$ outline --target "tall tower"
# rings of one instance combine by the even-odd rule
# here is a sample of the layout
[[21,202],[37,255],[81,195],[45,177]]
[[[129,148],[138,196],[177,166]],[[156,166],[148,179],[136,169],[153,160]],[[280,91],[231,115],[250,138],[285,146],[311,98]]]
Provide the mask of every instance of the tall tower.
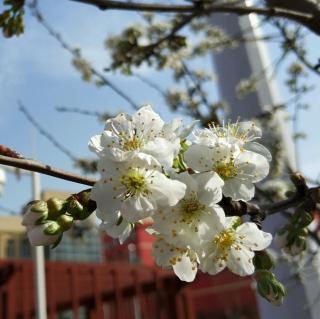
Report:
[[[263,72],[270,64],[267,49],[264,44],[260,42],[251,41],[243,44],[233,49],[228,49],[214,56],[215,69],[217,74],[220,97],[229,104],[230,108],[229,118],[234,121],[240,116],[243,119],[249,119],[258,115],[265,111],[270,110],[271,106],[276,105],[280,102],[276,86],[268,73]],[[296,319],[315,319],[319,318],[320,308],[320,298],[316,299],[320,292],[320,272],[316,271],[311,275],[312,279],[307,280],[303,285],[290,279],[290,271],[287,266],[279,267],[276,271],[278,278],[288,286],[289,296],[282,307],[276,307],[269,304],[262,298],[258,297],[261,319],[281,319],[285,318]],[[223,14],[213,14],[211,17],[211,23],[216,26],[221,28],[231,35],[257,37],[261,36],[258,18],[252,14],[241,17]],[[293,143],[285,119],[285,112],[278,110],[274,117],[284,149],[286,162],[292,169],[296,168]],[[236,86],[242,79],[250,77],[252,74],[259,75],[260,80],[257,86],[257,90],[241,99],[237,98],[236,93]],[[265,229],[274,232],[283,222],[282,217],[274,216],[264,223]],[[249,1],[244,0],[245,5],[249,5]]]

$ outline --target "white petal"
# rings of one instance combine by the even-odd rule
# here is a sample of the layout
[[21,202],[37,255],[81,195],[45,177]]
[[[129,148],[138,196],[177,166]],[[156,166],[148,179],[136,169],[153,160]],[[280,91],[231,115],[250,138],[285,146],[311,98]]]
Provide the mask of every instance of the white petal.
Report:
[[245,276],[250,275],[254,273],[254,268],[253,261],[254,253],[252,252],[248,249],[242,246],[241,247],[240,251],[233,248],[230,249],[230,250],[227,261],[227,267],[234,273],[240,276]]
[[151,155],[157,159],[160,163],[166,167],[172,167],[173,162],[174,158],[178,155],[180,148],[180,141],[177,137],[175,140],[170,141],[163,138],[158,137],[151,140],[145,145],[144,146],[142,150],[146,153]]
[[191,124],[184,125],[179,135],[180,139],[183,140],[187,138],[191,133],[196,125],[201,122],[199,121],[201,120],[196,120],[190,123]]
[[61,234],[49,235],[45,234],[44,232],[50,223],[46,223],[46,224],[39,225],[34,227],[29,230],[27,234],[29,241],[32,246],[46,246],[54,244],[58,239],[60,235]]
[[252,249],[253,250],[262,250],[268,247],[271,243],[272,239],[272,235],[269,233],[264,232],[258,229],[257,225],[251,222],[247,222],[241,225],[236,229],[237,235],[243,236],[245,237],[241,240],[245,246]]
[[113,211],[107,212],[103,211],[103,212],[98,209],[96,209],[95,213],[97,217],[98,218],[104,222],[115,224],[117,223],[120,217],[121,216],[120,211]]
[[122,216],[128,221],[133,223],[145,218],[151,216],[154,211],[157,207],[155,201],[141,195],[140,195],[129,198],[122,203],[121,210]]
[[152,185],[150,183],[149,189],[151,190],[153,199],[157,202],[157,204],[163,207],[176,205],[184,196],[186,191],[186,185],[177,180],[173,180],[168,178],[163,174],[159,172],[155,171],[152,176],[154,176]]
[[121,132],[125,133],[128,137],[132,134],[133,130],[131,119],[131,116],[125,113],[120,113],[115,117],[107,120],[105,126],[105,131],[109,131],[113,132],[117,134]]
[[117,211],[121,209],[121,201],[118,199],[114,197],[118,195],[115,191],[114,192],[113,185],[110,183],[106,183],[106,184],[102,181],[98,181],[93,187],[90,194],[90,198],[95,201],[96,201],[97,207],[101,212],[106,214],[111,213]]
[[170,247],[174,247],[162,239],[157,239],[157,240],[153,242],[152,250],[152,254],[154,257],[157,265],[167,268],[171,266],[170,261],[170,260],[173,256],[174,252],[170,251]]
[[22,217],[22,222],[20,223],[24,226],[34,226],[40,219],[44,219],[47,218],[48,214],[48,212],[36,212],[31,210],[31,207],[29,207]]
[[199,192],[199,198],[200,202],[208,206],[211,206],[221,201],[222,197],[222,187],[224,184],[224,182],[217,173],[213,172],[210,172],[206,173],[202,173],[194,174],[194,177],[196,181],[197,181],[199,186],[199,190],[203,190]]
[[213,153],[212,149],[206,146],[198,144],[192,144],[186,152],[184,156],[185,161],[189,167],[193,169],[201,172],[211,170],[214,164]]
[[173,269],[178,278],[183,281],[190,282],[194,281],[197,272],[197,268],[195,264],[191,262],[190,258],[185,255],[180,256],[181,260],[182,261],[177,262],[174,266],[173,264]]
[[254,186],[251,181],[241,180],[236,178],[232,178],[230,179],[226,179],[223,188],[223,194],[228,197],[230,197],[234,200],[240,200],[247,201],[251,200],[254,196],[255,190]]
[[128,238],[131,233],[133,229],[132,224],[129,223],[123,219],[120,223],[104,222],[100,224],[100,229],[104,230],[110,237],[119,239],[120,244],[121,244]]
[[249,151],[244,151],[235,159],[235,164],[238,169],[238,175],[237,177],[241,179],[248,180],[254,183],[259,182],[267,176],[269,172],[269,164],[266,158],[259,154]]
[[195,175],[198,175],[196,174],[190,174],[187,172],[182,172],[184,173],[176,174],[172,174],[172,178],[177,180],[183,183],[187,186],[186,193],[185,197],[186,196],[191,192],[198,193],[199,188],[198,185],[197,181],[195,179]]
[[250,121],[246,121],[244,122],[240,122],[235,125],[238,127],[238,133],[246,133],[247,136],[253,138],[259,138],[262,136],[262,132],[261,130],[254,122]]
[[179,133],[179,131],[183,124],[183,120],[179,118],[175,118],[169,123],[164,125],[162,130],[163,134],[164,137],[170,140],[173,137],[177,137]]
[[104,148],[101,144],[101,135],[94,135],[89,141],[88,146],[91,151],[96,153],[97,155],[101,156],[104,149]]
[[212,240],[213,237],[224,229],[225,215],[223,209],[217,205],[215,206],[210,208],[210,212],[206,213],[204,213],[199,217],[197,237],[198,238],[196,243],[195,243],[194,247],[198,247],[202,245],[202,243],[208,241]]
[[148,138],[149,136],[150,138],[154,137],[162,130],[164,123],[163,121],[157,113],[155,113],[150,105],[148,105],[141,107],[132,117],[132,123],[136,130],[136,132],[137,136],[141,137],[143,136]]
[[204,272],[214,275],[222,271],[226,266],[226,262],[224,259],[220,259],[218,253],[218,252],[213,250],[213,251],[208,252],[206,256],[200,260],[200,264],[199,268]]
[[265,157],[269,162],[272,160],[272,156],[269,150],[264,146],[256,142],[248,142],[250,143],[246,143],[244,147],[246,150],[257,153]]

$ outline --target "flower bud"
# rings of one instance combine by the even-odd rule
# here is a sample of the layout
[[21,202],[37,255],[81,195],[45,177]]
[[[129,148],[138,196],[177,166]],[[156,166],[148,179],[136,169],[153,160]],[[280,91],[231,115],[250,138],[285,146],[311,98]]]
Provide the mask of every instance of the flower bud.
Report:
[[82,213],[84,208],[83,206],[76,198],[72,197],[68,202],[68,213],[76,219],[79,219],[79,217]]
[[65,214],[62,215],[57,218],[57,222],[60,226],[62,230],[62,231],[66,231],[70,229],[72,227],[73,221],[73,217]]
[[297,238],[296,236],[294,243],[283,248],[283,251],[289,255],[294,256],[295,256],[303,252],[306,248],[306,237],[304,236],[298,236]]
[[46,246],[54,244],[58,241],[62,233],[59,224],[54,221],[49,221],[43,224],[39,225],[38,225],[32,228],[28,231],[28,237],[29,241],[32,246]]
[[63,213],[65,201],[57,198],[50,198],[47,202],[48,207],[49,211],[49,219],[54,220],[55,220]]
[[45,220],[48,216],[48,210],[47,203],[44,201],[40,200],[38,201],[34,201],[27,205],[24,215],[23,214],[22,225],[25,226],[29,227],[35,225],[42,220]]
[[275,242],[279,248],[280,248],[287,254],[293,256],[297,255],[304,251],[306,248],[306,237],[308,233],[307,229],[306,228],[302,228],[302,229],[291,227],[293,228],[287,227],[286,227],[282,229],[275,235]]
[[253,262],[254,262],[255,269],[260,270],[264,269],[266,270],[270,270],[273,266],[273,262],[269,254],[265,251],[256,251],[255,254]]
[[68,206],[68,213],[75,219],[79,220],[83,220],[87,218],[91,215],[92,211],[88,210],[86,206],[82,205],[75,197],[71,197],[73,198],[69,199]]
[[274,305],[280,306],[283,302],[284,298],[287,294],[286,288],[277,280],[274,274],[266,270],[257,270],[255,276],[257,283],[257,289],[260,295]]
[[291,218],[293,224],[298,228],[303,228],[308,226],[313,220],[313,216],[309,213],[302,209],[297,209],[296,211]]

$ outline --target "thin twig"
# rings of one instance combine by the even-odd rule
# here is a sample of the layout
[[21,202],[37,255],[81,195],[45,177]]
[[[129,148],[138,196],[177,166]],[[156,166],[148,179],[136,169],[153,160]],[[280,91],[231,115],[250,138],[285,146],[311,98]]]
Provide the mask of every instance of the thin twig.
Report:
[[89,110],[76,108],[70,107],[60,106],[56,106],[56,109],[58,112],[71,113],[83,114],[84,115],[93,116],[99,118],[103,116],[103,113],[97,111],[93,111]]
[[[44,18],[37,5],[35,4],[30,4],[29,7],[32,14],[43,27],[47,30],[50,35],[58,41],[63,48],[71,54],[75,58],[80,58],[80,53],[71,46],[62,38],[61,34],[55,31],[48,23]],[[134,102],[132,98],[130,97],[116,85],[107,78],[103,73],[99,71],[90,64],[89,63],[90,72],[99,80],[101,85],[105,85],[111,88],[115,93],[126,101],[132,108],[137,109],[139,108],[138,104]]]
[[73,182],[90,186],[94,185],[96,181],[92,179],[81,176],[55,168],[49,165],[43,164],[37,161],[29,159],[18,159],[0,155],[0,164],[8,166],[15,167],[23,169],[40,173],[51,176],[61,179],[66,180]]
[[39,133],[45,137],[58,149],[73,161],[78,161],[77,157],[72,154],[67,148],[60,143],[48,132],[38,123],[26,108],[20,101],[18,102],[20,111],[21,111],[32,125],[37,129]]

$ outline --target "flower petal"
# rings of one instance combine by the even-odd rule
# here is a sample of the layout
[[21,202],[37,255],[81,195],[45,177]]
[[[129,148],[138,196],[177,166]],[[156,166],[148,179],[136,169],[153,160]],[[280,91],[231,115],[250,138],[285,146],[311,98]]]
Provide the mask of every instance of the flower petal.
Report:
[[200,263],[199,268],[204,272],[214,275],[222,271],[226,266],[226,261],[223,259],[219,258],[218,251],[216,250],[211,250],[204,258],[200,259]]
[[150,184],[149,188],[152,193],[152,197],[156,200],[157,204],[163,207],[168,206],[173,206],[177,204],[184,196],[186,191],[186,185],[180,181],[174,180],[168,178],[163,174],[157,171],[153,172],[154,179],[152,184]]
[[226,179],[223,188],[223,194],[228,197],[230,197],[234,200],[240,200],[247,201],[251,200],[254,196],[255,190],[254,186],[251,181],[241,180],[237,178],[233,178],[231,179]]
[[227,261],[227,267],[234,273],[240,276],[245,276],[250,275],[254,273],[254,268],[253,261],[254,253],[242,245],[239,250],[232,247],[230,250]]
[[249,151],[244,151],[236,158],[235,163],[238,169],[238,173],[237,177],[244,180],[248,180],[254,183],[259,182],[267,176],[269,172],[269,164],[267,158],[259,154]]
[[239,226],[236,231],[238,236],[242,236],[245,238],[241,239],[241,240],[245,246],[252,249],[253,250],[262,250],[268,247],[271,243],[272,239],[272,235],[269,233],[264,232],[259,229],[256,224],[250,222],[246,222]]
[[213,154],[212,153],[212,149],[206,146],[198,144],[192,144],[188,149],[185,154],[184,157],[185,161],[189,167],[190,167],[194,170],[201,172],[208,171],[212,169],[214,162]]
[[198,182],[199,188],[199,201],[203,204],[208,205],[206,206],[211,206],[219,202],[222,198],[222,187],[224,184],[224,182],[217,173],[213,172],[209,172],[205,173],[202,173],[194,174],[194,179]]
[[145,218],[151,216],[154,211],[157,207],[155,201],[150,198],[145,197],[141,195],[139,195],[127,199],[122,203],[121,210],[122,215],[128,222],[132,222],[133,223]]
[[256,142],[249,142],[251,143],[246,143],[244,146],[245,149],[249,151],[257,153],[265,157],[269,162],[272,160],[272,156],[269,150],[264,146]]
[[151,138],[156,136],[162,129],[164,124],[164,121],[160,118],[159,114],[155,113],[150,105],[146,105],[142,107],[132,116],[132,124],[136,131],[137,136],[142,137],[142,136],[148,138],[146,139],[151,139]]
[[177,137],[175,140],[169,141],[163,138],[158,137],[151,140],[143,147],[143,152],[149,154],[157,159],[160,163],[166,167],[167,167],[171,168],[173,163],[174,158],[178,155],[180,148],[180,141]]
[[117,221],[113,222],[102,222],[99,227],[101,229],[107,233],[110,237],[119,239],[120,244],[121,244],[128,238],[131,233],[133,229],[132,224],[128,223],[127,221],[123,219],[119,224],[118,221],[120,217],[121,219],[121,215],[120,212],[118,212],[117,217]]
[[178,278],[183,281],[190,282],[194,281],[195,277],[197,273],[197,269],[196,264],[192,262],[188,256],[184,254],[180,258],[178,262],[177,261],[175,265],[173,265],[173,269]]

